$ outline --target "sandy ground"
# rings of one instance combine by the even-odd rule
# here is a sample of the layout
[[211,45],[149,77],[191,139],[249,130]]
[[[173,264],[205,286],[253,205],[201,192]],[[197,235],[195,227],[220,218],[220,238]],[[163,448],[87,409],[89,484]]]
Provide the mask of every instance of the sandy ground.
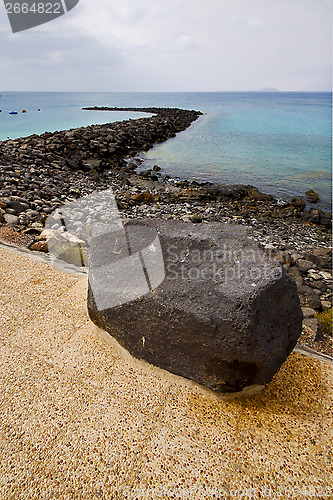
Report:
[[246,400],[226,401],[200,386],[133,359],[105,334],[92,325],[86,313],[86,278],[55,271],[49,264],[33,260],[10,249],[0,248],[0,306],[0,379],[1,383],[0,404],[0,500],[159,499],[200,499],[273,498],[322,499],[333,498],[331,449],[332,437],[332,365],[294,352],[262,394]]

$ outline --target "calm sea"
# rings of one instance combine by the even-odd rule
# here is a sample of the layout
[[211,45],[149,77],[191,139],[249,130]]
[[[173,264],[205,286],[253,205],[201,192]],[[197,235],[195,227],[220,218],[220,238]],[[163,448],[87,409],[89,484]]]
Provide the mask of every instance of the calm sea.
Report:
[[[292,92],[270,93],[117,93],[25,93],[3,92],[0,101],[0,140],[49,131],[60,130],[143,116],[142,114],[113,112],[94,112],[82,111],[81,107],[90,105],[129,106],[151,106],[178,107],[201,110],[204,114],[190,128],[168,141],[155,147],[143,156],[145,169],[157,163],[170,176],[202,181],[213,181],[227,184],[236,183],[251,183],[264,191],[286,200],[293,195],[301,195],[310,188],[318,192],[321,198],[320,207],[331,209],[332,123],[332,106],[331,93],[300,93]],[[19,111],[19,115],[8,115],[11,110]],[[22,114],[22,109],[26,109],[28,113]]]

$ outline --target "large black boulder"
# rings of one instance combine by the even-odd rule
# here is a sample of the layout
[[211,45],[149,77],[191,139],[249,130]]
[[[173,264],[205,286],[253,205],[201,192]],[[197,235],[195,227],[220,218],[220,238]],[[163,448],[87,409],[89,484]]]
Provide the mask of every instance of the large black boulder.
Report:
[[279,263],[266,255],[249,236],[244,227],[214,223],[196,225],[178,221],[147,220],[128,222],[123,229],[106,228],[96,231],[92,238],[89,271],[88,311],[93,322],[108,332],[134,356],[173,373],[195,381],[219,392],[238,392],[251,385],[263,385],[270,381],[294,348],[302,328],[302,315],[296,285]]

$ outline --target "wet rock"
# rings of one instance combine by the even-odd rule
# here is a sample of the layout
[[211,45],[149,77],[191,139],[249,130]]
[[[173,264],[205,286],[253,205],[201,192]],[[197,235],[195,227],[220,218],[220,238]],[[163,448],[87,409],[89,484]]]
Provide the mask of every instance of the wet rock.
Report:
[[306,205],[306,204],[305,200],[301,197],[293,197],[291,200],[291,206],[300,211],[302,211],[305,209]]
[[143,192],[145,193],[140,193],[136,195],[135,194],[132,198],[135,202],[149,204],[155,202],[154,197],[151,193],[147,192]]
[[325,212],[320,209],[316,209],[312,208],[309,211],[304,213],[303,216],[304,219],[315,224],[320,224],[329,229],[332,227],[332,215],[329,213]]
[[263,193],[256,188],[252,186],[248,186],[247,189],[247,193],[246,195],[249,199],[257,201],[273,201],[274,199],[274,197],[270,195]]
[[309,190],[305,192],[307,198],[310,203],[316,203],[318,202],[320,198],[318,194],[313,190]]
[[202,221],[202,217],[196,214],[194,214],[189,217],[189,218],[192,223],[201,223]]
[[215,198],[220,200],[227,199],[231,199],[238,200],[244,197],[247,193],[246,186],[242,185],[222,185],[216,184],[207,190],[210,195]]
[[[127,235],[134,235],[131,245],[133,253],[141,251],[151,285],[150,290],[143,272],[141,281],[129,266],[128,246],[124,245],[123,262],[119,263],[119,254],[110,253],[112,235],[106,231],[95,235],[92,240],[89,273],[88,309],[91,319],[99,326],[107,331],[134,356],[174,373],[193,380],[219,392],[238,392],[249,386],[260,386],[269,382],[293,349],[301,332],[303,314],[300,308],[296,285],[277,261],[270,258],[248,237],[243,227],[218,224],[196,225],[174,221],[146,221],[143,228],[158,232],[165,266],[160,267],[158,242],[142,241],[140,221],[129,222],[126,226]],[[108,298],[114,300],[116,295],[119,305],[108,306]],[[132,297],[138,279],[138,298]],[[124,277],[118,266],[123,266],[129,277]],[[120,282],[116,290],[115,272]],[[123,284],[127,278],[129,288]]]

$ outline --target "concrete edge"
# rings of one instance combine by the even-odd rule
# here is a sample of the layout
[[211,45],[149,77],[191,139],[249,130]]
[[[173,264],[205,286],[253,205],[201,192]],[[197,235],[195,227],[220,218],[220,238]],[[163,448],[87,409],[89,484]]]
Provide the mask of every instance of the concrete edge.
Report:
[[333,357],[320,353],[309,348],[305,346],[300,345],[296,345],[295,349],[294,347],[294,352],[305,355],[312,358],[321,361],[329,362],[328,363],[333,365]]
[[83,267],[79,268],[73,265],[67,263],[63,261],[48,253],[39,252],[30,250],[26,248],[10,243],[0,240],[0,248],[4,248],[12,251],[16,253],[27,257],[39,262],[45,263],[51,265],[55,270],[72,274],[76,274],[82,276],[86,276],[88,273],[88,269]]

